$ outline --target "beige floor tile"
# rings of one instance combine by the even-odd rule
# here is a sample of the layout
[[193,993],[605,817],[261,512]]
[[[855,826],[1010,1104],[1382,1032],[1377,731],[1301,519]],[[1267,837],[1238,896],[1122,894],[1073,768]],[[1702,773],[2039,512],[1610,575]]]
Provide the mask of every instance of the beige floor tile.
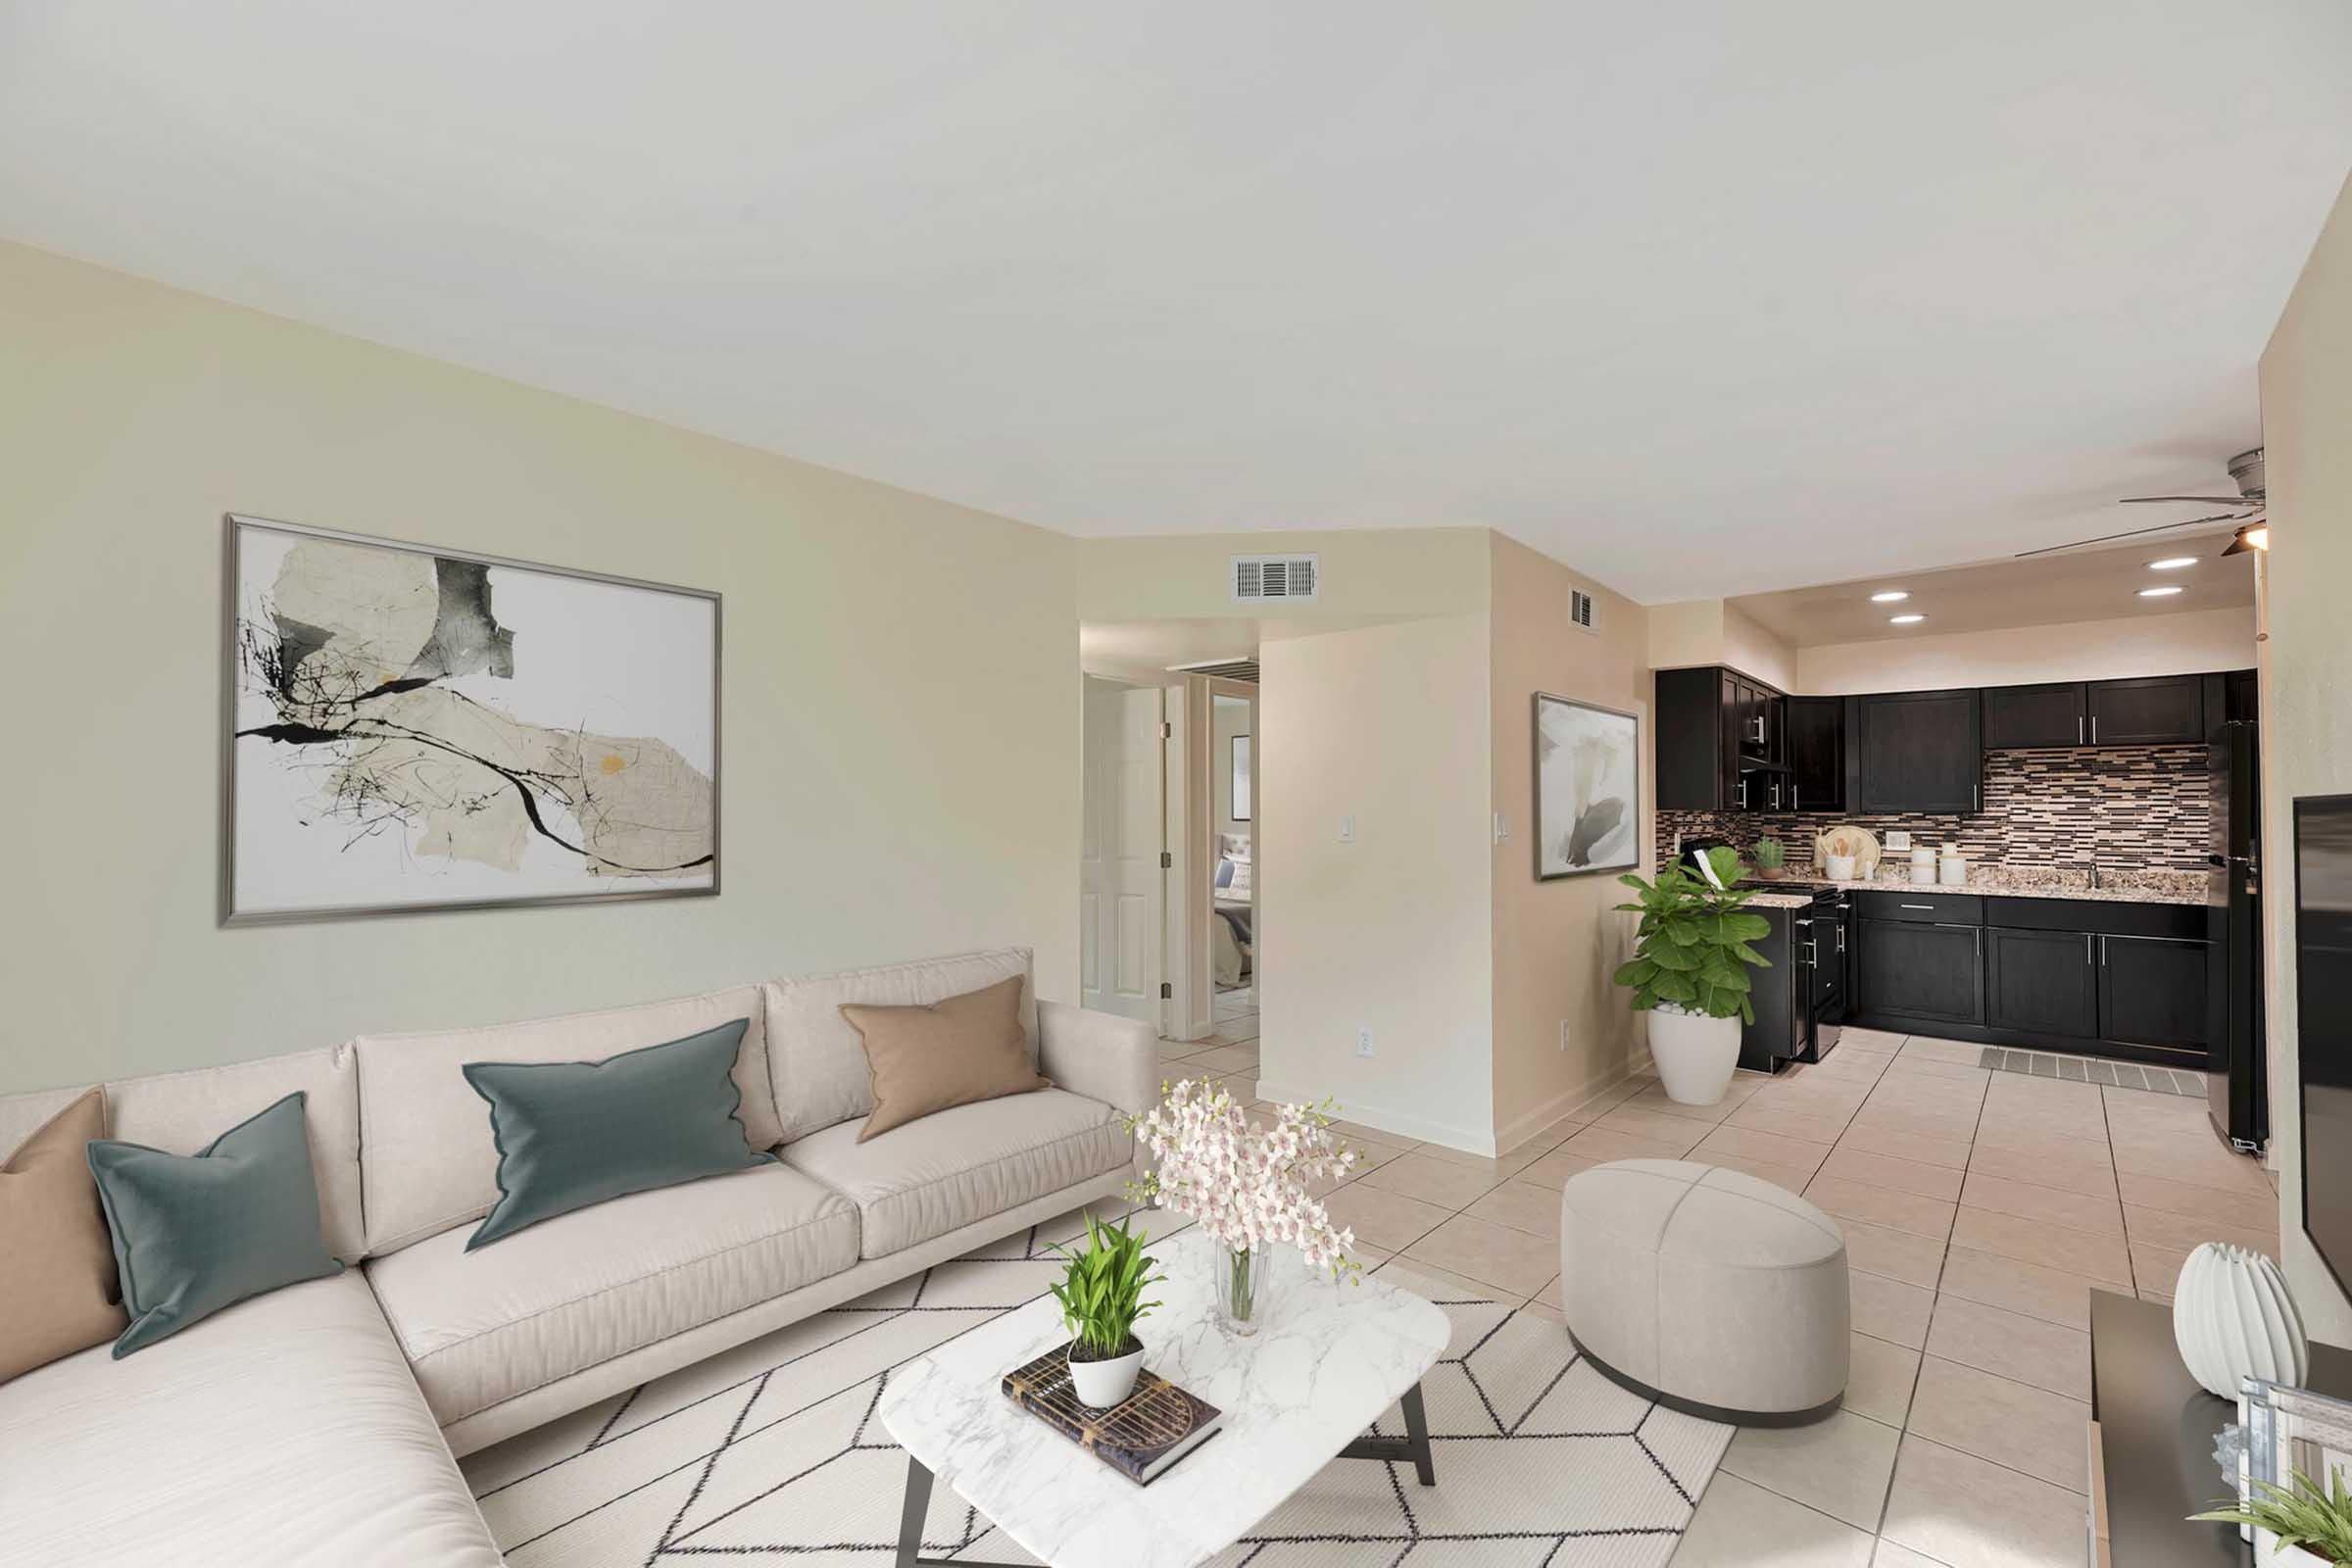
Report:
[[2040,1106],[2063,1106],[2104,1114],[2105,1093],[2103,1086],[2083,1081],[2003,1071],[1995,1077],[1988,1089],[1987,1103]]
[[1564,1187],[1568,1179],[1578,1172],[1605,1162],[1603,1156],[1572,1154],[1563,1145],[1518,1172],[1513,1180],[1543,1187],[1556,1193]]
[[1938,1297],[1926,1346],[1929,1355],[1951,1360],[2070,1397],[2086,1400],[2089,1396],[2089,1337],[2086,1333],[1949,1295]]
[[1515,1309],[1525,1303],[1528,1298],[1401,1254],[1385,1262],[1376,1272],[1381,1280],[1411,1292],[1433,1301],[1490,1300]]
[[1822,1421],[1796,1427],[1740,1429],[1733,1439],[1722,1461],[1723,1471],[1866,1531],[1877,1528],[1900,1435],[1894,1429],[1840,1409]]
[[1452,1210],[1356,1181],[1343,1187],[1322,1200],[1333,1225],[1352,1228],[1358,1239],[1391,1252],[1399,1251],[1448,1218]]
[[1842,1217],[1838,1222],[1846,1239],[1849,1268],[1934,1289],[1940,1275],[1946,1245],[1942,1239]]
[[1536,1148],[1523,1146],[1512,1152],[1494,1156],[1483,1155],[1439,1145],[1425,1143],[1414,1151],[1415,1154],[1484,1174],[1492,1181],[1501,1181],[1533,1163],[1553,1146]]
[[1656,1085],[1658,1081],[1654,1075],[1645,1073],[1628,1078],[1597,1092],[1574,1108],[1571,1113],[1587,1121],[1594,1120],[1608,1109],[1637,1096]]
[[1984,1303],[2085,1332],[2088,1326],[2088,1292],[2095,1288],[2117,1288],[2078,1274],[1954,1245],[1946,1255],[1939,1289],[1942,1294]]
[[1632,1158],[1681,1159],[1691,1146],[1680,1140],[1665,1142],[1633,1136],[1595,1125],[1584,1128],[1565,1141],[1555,1152],[1601,1162]]
[[1943,1060],[1936,1057],[1901,1056],[1897,1058],[1886,1070],[1883,1081],[1891,1082],[1916,1078],[1946,1084],[1971,1084],[1982,1087],[1990,1079],[1992,1073],[1975,1065]]
[[2161,1296],[2168,1301],[2172,1298],[2180,1270],[2188,1255],[2187,1251],[2137,1245],[2130,1248],[2135,1286],[2142,1295]]
[[1964,1171],[1969,1166],[1971,1144],[1967,1138],[1925,1137],[1868,1124],[1850,1123],[1836,1147],[1869,1152],[1883,1153]]
[[1856,1332],[1851,1338],[1850,1371],[1842,1407],[1856,1415],[1899,1429],[1904,1425],[1910,1406],[1923,1352]]
[[1207,1042],[1174,1043],[1162,1041],[1158,1048],[1159,1072],[1170,1080],[1200,1075],[1198,1070],[1188,1070],[1185,1064],[1201,1052],[1212,1048]]
[[1907,1038],[1899,1054],[1900,1057],[1924,1061],[1936,1061],[1970,1067],[1978,1067],[1984,1048],[1973,1043],[1944,1040],[1925,1035],[1914,1035]]
[[[2028,1151],[1979,1143],[1971,1152],[1969,1171],[2094,1196],[2114,1198],[2118,1181],[2112,1165],[2112,1156],[2105,1148],[2086,1144],[2067,1146],[2067,1153],[2061,1154],[2046,1142],[2039,1150]],[[2070,1158],[2075,1152],[2096,1149],[2096,1158]]]
[[1982,1121],[1975,1140],[1978,1144],[2032,1154],[2049,1153],[2072,1162],[2095,1161],[2110,1147],[2097,1136],[2054,1135],[2048,1131],[2007,1120],[1997,1121],[1987,1117]]
[[1673,1568],[1868,1568],[1875,1542],[1871,1535],[1740,1478],[1719,1471],[1707,1488],[1672,1558]]
[[2248,1229],[2277,1228],[2280,1220],[2277,1194],[2197,1186],[2138,1172],[2128,1172],[2118,1175],[2123,1202],[2137,1207]]
[[1418,1147],[1419,1140],[1360,1123],[1334,1118],[1332,1129],[1350,1144],[1377,1144],[1401,1152],[1408,1152]]
[[1806,1167],[1756,1159],[1719,1150],[1692,1151],[1689,1157],[1703,1163],[1742,1172],[1782,1188],[1792,1195],[1801,1195],[1813,1172]]
[[1556,1313],[1562,1309],[1563,1304],[1561,1295],[1561,1276],[1555,1275],[1551,1281],[1533,1298],[1532,1304],[1545,1307]]
[[1538,1185],[1506,1180],[1467,1208],[1466,1214],[1556,1242],[1559,1232],[1561,1193]]
[[1360,1176],[1359,1182],[1459,1211],[1495,1187],[1500,1179],[1479,1170],[1452,1164],[1418,1151],[1386,1163]]
[[1874,1101],[1858,1111],[1841,1142],[1850,1141],[1855,1130],[1893,1135],[1904,1140],[1939,1140],[1966,1144],[1976,1137],[1977,1115],[1973,1109],[1932,1109],[1893,1103],[1880,1103]]
[[2278,1216],[2274,1211],[2267,1225],[2255,1226],[2220,1223],[2128,1203],[2124,1207],[2126,1229],[2132,1245],[2187,1251],[2206,1242],[2221,1242],[2255,1250],[2276,1258],[2280,1250]]
[[1971,1170],[1959,1200],[1968,1205],[2111,1236],[2123,1234],[2123,1209],[2114,1197],[2074,1192]]
[[1662,1145],[1673,1145],[1686,1152],[1707,1135],[1708,1126],[1687,1117],[1674,1116],[1641,1108],[1630,1102],[1608,1110],[1592,1124],[1594,1128],[1642,1139]]
[[2179,1182],[2215,1187],[2259,1196],[2270,1188],[2259,1162],[2227,1151],[2205,1130],[2140,1132],[2117,1129],[2110,1140],[2117,1171],[2152,1175]]
[[1903,1439],[1882,1532],[1886,1539],[1956,1568],[2081,1568],[2085,1552],[2084,1504],[2080,1494],[1915,1436]]
[[1465,1276],[1524,1298],[1531,1297],[1561,1271],[1558,1243],[1479,1219],[1456,1215],[1403,1250],[1404,1258]]
[[1712,1152],[1725,1152],[1816,1172],[1832,1146],[1727,1124],[1708,1135],[1697,1147],[1692,1157],[1703,1160]]
[[1952,1244],[2083,1275],[2119,1288],[2131,1284],[2129,1260],[2122,1238],[2110,1237],[1962,1204],[1958,1212],[1951,1238]]
[[2017,1148],[2030,1139],[2060,1148],[2079,1143],[2104,1144],[2107,1140],[2107,1130],[2098,1111],[2050,1110],[2046,1112],[1986,1104],[1979,1121],[1978,1140],[1993,1139],[2002,1147]]
[[1851,1298],[1851,1326],[1854,1330],[1913,1349],[1925,1347],[1936,1296],[1929,1289],[1871,1274],[1853,1272],[1848,1274]]
[[1759,1075],[1738,1074],[1721,1100],[1711,1105],[1693,1105],[1675,1101],[1667,1095],[1662,1085],[1653,1085],[1623,1102],[1625,1106],[1662,1114],[1669,1114],[1710,1123],[1720,1122],[1743,1104],[1768,1081]]
[[1901,1034],[1859,1027],[1848,1027],[1842,1030],[1838,1051],[1877,1054],[1891,1056],[1899,1053],[1901,1047],[1907,1037]]
[[1854,1149],[1837,1149],[1824,1163],[1819,1175],[1867,1184],[1945,1201],[1958,1200],[1964,1174],[1946,1167]]
[[1520,1140],[1503,1152],[1505,1156],[1525,1152],[1537,1157],[1555,1149],[1568,1137],[1590,1123],[1591,1118],[1583,1115],[1571,1115],[1562,1117]]
[[1563,1331],[1567,1328],[1565,1316],[1556,1305],[1549,1304],[1539,1298],[1532,1298],[1520,1304],[1518,1311],[1528,1317],[1554,1325]]
[[1824,1114],[1808,1113],[1751,1102],[1733,1114],[1724,1125],[1746,1130],[1751,1130],[1828,1146],[1836,1143],[1850,1119],[1850,1113]]
[[1201,1052],[1186,1059],[1184,1066],[1188,1074],[1197,1076],[1202,1072],[1228,1074],[1249,1070],[1254,1073],[1259,1065],[1259,1051],[1255,1045],[1223,1045]]
[[1871,1568],[1952,1568],[1910,1548],[1881,1537],[1878,1542]]
[[1954,1203],[1883,1187],[1825,1175],[1817,1177],[1807,1188],[1804,1196],[1827,1213],[1941,1240],[1948,1235],[1955,1207]]
[[1907,1429],[1924,1438],[2080,1493],[2086,1491],[2085,1426],[2091,1409],[2087,1401],[2063,1396],[1930,1353],[1922,1363]]

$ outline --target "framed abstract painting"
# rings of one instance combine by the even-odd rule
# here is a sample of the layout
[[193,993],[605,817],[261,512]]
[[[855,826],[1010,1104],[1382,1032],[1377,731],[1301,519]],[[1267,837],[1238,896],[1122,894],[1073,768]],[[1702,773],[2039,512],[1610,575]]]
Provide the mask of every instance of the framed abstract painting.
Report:
[[720,595],[231,514],[226,520],[226,760],[222,920],[230,924],[467,907],[718,893]]
[[1640,863],[1638,719],[1636,715],[1539,691],[1534,698],[1536,874],[1540,880],[1633,868]]

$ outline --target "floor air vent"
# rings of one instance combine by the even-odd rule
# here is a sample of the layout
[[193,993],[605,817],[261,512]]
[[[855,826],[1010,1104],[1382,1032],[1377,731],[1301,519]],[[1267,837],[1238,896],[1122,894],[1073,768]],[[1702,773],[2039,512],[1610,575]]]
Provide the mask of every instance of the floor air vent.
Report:
[[1232,559],[1232,594],[1236,602],[1311,601],[1317,599],[1318,583],[1317,557],[1309,556],[1240,556]]

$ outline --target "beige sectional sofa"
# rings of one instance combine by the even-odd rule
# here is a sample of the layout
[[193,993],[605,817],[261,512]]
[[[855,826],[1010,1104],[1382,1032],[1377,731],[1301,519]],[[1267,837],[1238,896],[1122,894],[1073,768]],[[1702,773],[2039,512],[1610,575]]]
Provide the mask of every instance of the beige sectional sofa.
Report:
[[[1050,1090],[945,1110],[858,1144],[871,1100],[861,1045],[837,1010],[842,1003],[927,1004],[1030,971],[1027,950],[1005,951],[725,990],[694,998],[531,1022],[426,1034],[365,1036],[330,1050],[107,1085],[113,1136],[191,1153],[228,1126],[301,1088],[329,1248],[354,1268],[241,1303],[118,1362],[104,1345],[0,1384],[0,1563],[487,1564],[500,1560],[454,1459],[1125,1187],[1135,1154],[1118,1115],[1143,1110],[1157,1095],[1156,1038],[1150,1025],[1024,997],[1023,1020]],[[467,1231],[497,1198],[488,1109],[461,1076],[465,1061],[581,1061],[681,1037],[738,1017],[748,1020],[736,1072],[746,1129],[779,1163],[621,1199],[543,1222],[468,1254]],[[0,1156],[89,1086],[0,1099]]]

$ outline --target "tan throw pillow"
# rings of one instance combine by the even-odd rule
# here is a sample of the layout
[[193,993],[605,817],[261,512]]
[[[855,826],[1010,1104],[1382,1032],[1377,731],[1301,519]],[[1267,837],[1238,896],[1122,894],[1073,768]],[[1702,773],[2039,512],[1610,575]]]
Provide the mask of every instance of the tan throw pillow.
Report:
[[875,1106],[857,1138],[859,1143],[920,1117],[958,1105],[1054,1087],[1032,1067],[1019,1010],[1026,976],[1015,977],[928,1005],[841,1004],[841,1016],[859,1033],[867,1057]]
[[116,1338],[128,1321],[119,1299],[116,1262],[95,1181],[87,1163],[86,1145],[107,1137],[104,1091],[93,1087],[43,1124],[0,1167],[0,1257],[9,1261],[0,1271],[0,1384],[52,1361]]

